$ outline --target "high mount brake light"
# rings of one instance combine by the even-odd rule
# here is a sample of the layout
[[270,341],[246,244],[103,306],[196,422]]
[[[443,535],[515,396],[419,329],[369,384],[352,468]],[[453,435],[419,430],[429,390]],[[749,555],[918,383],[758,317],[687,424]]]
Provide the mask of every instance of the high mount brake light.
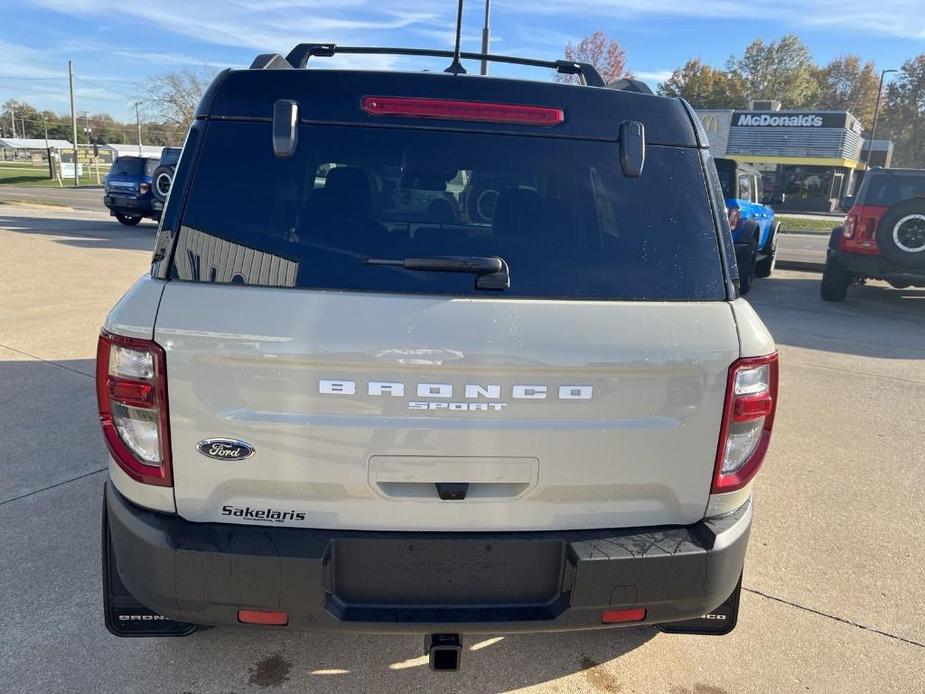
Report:
[[389,116],[519,124],[526,125],[555,126],[564,122],[564,111],[560,108],[526,105],[408,97],[387,97],[367,96],[362,99],[362,109],[369,114],[375,116]]
[[730,365],[722,424],[715,465],[712,493],[721,493],[734,491],[747,485],[758,471],[765,457],[769,444],[775,416],[778,397],[778,356],[776,352],[762,357],[740,359]]
[[105,441],[114,460],[127,475],[138,482],[160,486],[172,486],[172,479],[166,385],[166,363],[164,349],[153,341],[124,337],[102,331],[98,343],[96,377],[99,416]]

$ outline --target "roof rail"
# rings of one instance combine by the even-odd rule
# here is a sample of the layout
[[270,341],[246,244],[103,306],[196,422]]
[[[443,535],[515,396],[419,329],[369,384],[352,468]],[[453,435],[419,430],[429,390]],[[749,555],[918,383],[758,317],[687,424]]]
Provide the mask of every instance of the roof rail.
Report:
[[[454,58],[454,51],[428,49],[376,47],[341,46],[331,43],[322,44],[302,43],[293,48],[285,58],[286,65],[282,65],[274,55],[260,55],[250,67],[254,69],[305,68],[311,57],[330,57],[336,54],[397,55]],[[464,52],[460,52],[460,58],[465,59],[523,65],[552,69],[562,74],[575,74],[586,86],[604,87],[605,83],[597,71],[591,64],[564,60],[548,61],[510,56]]]

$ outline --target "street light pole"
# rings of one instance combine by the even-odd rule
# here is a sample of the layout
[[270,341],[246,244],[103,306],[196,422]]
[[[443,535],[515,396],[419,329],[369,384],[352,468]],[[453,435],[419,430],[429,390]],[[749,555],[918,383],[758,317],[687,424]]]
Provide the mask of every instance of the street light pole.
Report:
[[884,79],[886,74],[898,72],[898,69],[886,69],[881,71],[875,107],[875,111],[869,139],[868,140],[866,150],[866,156],[864,159],[864,164],[865,172],[870,166],[870,160],[873,140],[875,138],[879,115]]
[[[482,31],[482,42],[481,51],[483,55],[489,54],[490,38],[490,0],[485,0],[485,10],[484,23]],[[483,58],[481,62],[481,67],[480,74],[484,76],[488,74],[488,61]]]
[[72,63],[69,59],[68,64],[68,75],[70,98],[70,109],[73,143],[74,187],[79,187],[78,162],[77,127],[74,96]]
[[139,108],[139,102],[135,102],[136,119],[137,137],[137,141],[139,152],[139,156],[143,155],[142,154],[142,134],[140,117]]

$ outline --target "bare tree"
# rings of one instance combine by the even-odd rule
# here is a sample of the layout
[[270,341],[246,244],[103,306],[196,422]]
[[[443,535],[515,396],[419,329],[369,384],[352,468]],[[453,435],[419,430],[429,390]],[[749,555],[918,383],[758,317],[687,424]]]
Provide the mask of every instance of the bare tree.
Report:
[[198,70],[187,69],[155,75],[146,81],[142,98],[146,111],[152,119],[167,127],[172,127],[184,135],[191,123],[201,97],[210,83],[214,73],[203,68]]
[[[610,41],[603,32],[598,31],[584,38],[575,46],[570,43],[565,47],[565,58],[570,61],[590,63],[597,69],[604,81],[608,83],[623,77],[632,77],[631,73],[626,70],[626,55],[624,49],[615,41]],[[557,74],[557,80],[562,82],[573,83],[578,81],[575,75]]]

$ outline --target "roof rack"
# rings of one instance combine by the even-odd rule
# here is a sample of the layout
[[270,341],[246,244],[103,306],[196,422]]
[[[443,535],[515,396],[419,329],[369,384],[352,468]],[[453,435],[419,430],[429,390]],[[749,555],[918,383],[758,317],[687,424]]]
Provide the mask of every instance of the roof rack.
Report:
[[[336,54],[393,55],[419,56],[452,58],[456,56],[455,51],[411,48],[382,47],[338,46],[332,43],[319,44],[313,43],[304,43],[298,45],[291,50],[284,60],[276,54],[264,54],[257,57],[251,66],[252,69],[304,69],[311,57],[330,57]],[[605,82],[592,64],[563,60],[549,61],[501,55],[461,52],[458,56],[463,59],[523,65],[552,69],[561,74],[570,74],[577,75],[585,86],[605,87]]]

